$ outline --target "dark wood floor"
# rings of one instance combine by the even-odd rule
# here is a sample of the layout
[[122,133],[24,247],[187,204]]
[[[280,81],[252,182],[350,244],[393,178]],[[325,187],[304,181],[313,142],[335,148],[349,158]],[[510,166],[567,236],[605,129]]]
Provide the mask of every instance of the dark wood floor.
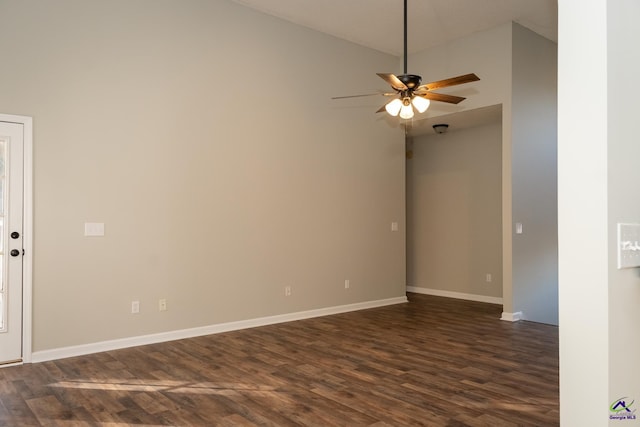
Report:
[[558,328],[529,322],[510,323],[499,320],[500,306],[409,293],[410,303],[356,312],[55,361],[0,369],[0,426],[291,426],[295,425],[324,426],[558,426]]

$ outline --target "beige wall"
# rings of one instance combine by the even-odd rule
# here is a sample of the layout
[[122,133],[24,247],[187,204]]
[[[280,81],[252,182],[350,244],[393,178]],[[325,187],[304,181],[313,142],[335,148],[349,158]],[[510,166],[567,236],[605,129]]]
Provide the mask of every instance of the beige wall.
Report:
[[[441,134],[426,135],[413,139],[413,158],[407,161],[407,285],[430,290],[442,291],[498,298],[502,296],[501,173],[501,122]],[[492,282],[486,283],[486,274],[492,274]]]
[[[59,0],[55,1],[0,1],[0,52],[4,53],[0,76],[0,112],[34,117],[35,218],[34,279],[34,351],[44,350],[337,305],[403,296],[405,291],[404,192],[404,154],[402,133],[374,115],[379,100],[330,101],[331,96],[369,90],[380,85],[375,72],[395,67],[396,58],[313,32],[225,1],[116,0],[112,1]],[[106,237],[83,238],[83,222],[105,222]],[[129,314],[132,299],[141,301],[141,314]],[[159,298],[167,298],[168,312],[157,311]],[[400,232],[390,232],[390,221],[400,222]],[[293,286],[293,296],[284,298],[284,286]],[[345,278],[352,282],[349,291],[344,290]]]

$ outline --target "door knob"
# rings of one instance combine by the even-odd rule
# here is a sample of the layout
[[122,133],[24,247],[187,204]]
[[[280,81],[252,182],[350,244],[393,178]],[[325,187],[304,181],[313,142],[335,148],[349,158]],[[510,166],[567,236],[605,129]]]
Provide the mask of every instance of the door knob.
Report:
[[19,255],[20,253],[20,251],[16,249],[12,249],[14,250],[11,250],[10,255],[13,257],[15,257]]
[[20,237],[20,236],[19,232],[15,231],[10,234],[10,235],[12,239],[16,239]]

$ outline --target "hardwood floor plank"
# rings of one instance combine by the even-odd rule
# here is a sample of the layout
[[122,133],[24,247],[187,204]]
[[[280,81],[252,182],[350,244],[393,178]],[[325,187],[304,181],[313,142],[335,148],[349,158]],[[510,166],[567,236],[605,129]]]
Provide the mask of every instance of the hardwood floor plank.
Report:
[[238,414],[234,414],[229,416],[222,418],[218,424],[218,426],[223,427],[253,427],[258,425],[253,423]]
[[435,427],[558,426],[558,328],[524,321],[514,323],[500,321],[501,306],[429,296],[409,294],[409,303],[158,344],[48,362],[0,369],[0,426],[197,426],[423,426]]
[[[4,419],[5,425],[11,426],[14,419],[17,425],[40,425],[35,415],[31,410],[27,402],[20,397],[16,392],[15,394],[5,395],[3,394],[0,399],[3,407],[5,410],[2,416]],[[18,424],[18,421],[23,424]]]
[[40,422],[45,424],[49,421],[53,420],[57,421],[62,420],[73,420],[74,416],[74,412],[60,403],[54,395],[49,395],[41,397],[37,397],[26,400],[27,404],[33,413]]

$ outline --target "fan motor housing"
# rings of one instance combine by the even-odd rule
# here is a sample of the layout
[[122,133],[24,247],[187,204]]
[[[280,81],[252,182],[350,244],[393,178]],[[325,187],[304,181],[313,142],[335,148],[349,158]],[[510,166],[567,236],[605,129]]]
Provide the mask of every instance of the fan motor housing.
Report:
[[421,83],[421,76],[417,75],[408,74],[405,74],[397,76],[399,80],[407,86],[407,88],[412,89],[417,88]]

